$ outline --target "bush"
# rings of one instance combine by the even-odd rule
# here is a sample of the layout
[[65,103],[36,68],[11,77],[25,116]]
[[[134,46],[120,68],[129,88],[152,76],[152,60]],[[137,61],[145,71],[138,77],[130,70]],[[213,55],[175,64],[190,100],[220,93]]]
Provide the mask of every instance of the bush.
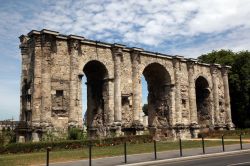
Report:
[[46,151],[46,147],[51,147],[53,151],[54,150],[73,149],[86,148],[90,143],[94,146],[110,146],[122,144],[126,141],[126,142],[135,143],[141,143],[152,142],[152,137],[148,135],[139,135],[137,136],[121,137],[109,138],[97,140],[68,140],[52,142],[46,142],[26,143],[14,143],[10,144],[0,147],[0,154],[11,153],[29,153],[33,152]]
[[68,139],[71,140],[82,140],[86,139],[86,136],[81,129],[77,128],[70,128],[68,134]]
[[206,132],[200,132],[198,135],[199,138],[203,137],[201,136],[205,137],[216,138],[223,136],[221,135],[228,136],[239,136],[241,134],[246,135],[250,135],[250,129],[245,129],[241,130],[237,129],[238,130],[217,130]]

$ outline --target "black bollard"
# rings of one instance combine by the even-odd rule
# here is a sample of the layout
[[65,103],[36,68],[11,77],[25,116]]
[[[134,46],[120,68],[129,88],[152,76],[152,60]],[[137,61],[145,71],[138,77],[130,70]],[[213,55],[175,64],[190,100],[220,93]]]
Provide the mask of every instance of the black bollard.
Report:
[[156,144],[156,140],[154,140],[154,155],[156,161],[157,159],[157,153]]
[[182,157],[183,156],[182,151],[182,142],[180,137],[179,141],[180,153],[180,157]]
[[126,164],[127,162],[127,150],[126,141],[124,144],[124,158]]
[[46,166],[49,166],[49,152],[51,151],[51,147],[47,147],[47,153]]
[[92,145],[90,141],[89,148],[89,166],[93,165],[92,164]]
[[241,151],[243,149],[242,142],[242,134],[240,134],[240,145]]
[[203,154],[205,154],[205,146],[204,137],[202,135],[202,142]]
[[224,139],[224,135],[222,135],[222,148],[223,152],[225,152]]

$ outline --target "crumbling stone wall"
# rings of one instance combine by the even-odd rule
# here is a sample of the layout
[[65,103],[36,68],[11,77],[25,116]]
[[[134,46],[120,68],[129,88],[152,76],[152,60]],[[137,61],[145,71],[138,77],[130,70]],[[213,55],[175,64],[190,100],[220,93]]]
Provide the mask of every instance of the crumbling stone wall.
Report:
[[[146,51],[140,48],[129,48],[120,44],[112,44],[90,40],[80,36],[72,35],[62,35],[57,32],[45,29],[40,31],[33,31],[20,37],[20,47],[22,56],[21,99],[20,120],[26,122],[29,126],[25,131],[19,132],[20,136],[30,135],[33,141],[39,141],[47,132],[62,133],[67,133],[68,128],[75,127],[82,128],[82,95],[87,95],[87,130],[90,137],[104,137],[137,134],[144,130],[149,130],[158,140],[162,137],[172,138],[181,137],[196,137],[198,132],[201,128],[232,129],[233,125],[231,118],[227,71],[229,67],[216,64],[205,64],[199,63],[194,59],[187,59],[181,56],[173,56]],[[143,125],[141,78],[144,74],[148,85],[148,101],[149,107],[148,126]],[[87,94],[82,94],[82,76],[87,77]],[[196,83],[200,77],[204,78],[207,85]],[[200,93],[203,97],[207,92],[207,97],[200,98]]]

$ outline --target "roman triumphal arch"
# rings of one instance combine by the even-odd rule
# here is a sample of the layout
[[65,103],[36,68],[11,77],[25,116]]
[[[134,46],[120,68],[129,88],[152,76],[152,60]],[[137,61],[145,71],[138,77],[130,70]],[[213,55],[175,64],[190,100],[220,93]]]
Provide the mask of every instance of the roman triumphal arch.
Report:
[[[19,141],[28,140],[38,141],[44,137],[46,133],[51,132],[56,135],[67,133],[68,129],[74,127],[83,128],[82,94],[83,76],[86,77],[87,95],[87,105],[86,124],[89,137],[103,137],[140,134],[146,130],[157,138],[163,137],[178,138],[196,137],[199,131],[205,129],[230,129],[234,127],[231,119],[230,100],[228,82],[228,66],[222,66],[218,64],[208,64],[200,63],[193,59],[188,59],[181,56],[174,56],[146,51],[140,48],[130,48],[120,44],[113,44],[90,40],[80,36],[70,35],[62,35],[57,32],[45,29],[40,31],[33,30],[29,34],[20,36],[20,46],[22,57],[21,94],[20,124],[18,128]],[[148,123],[144,123],[142,115],[142,99],[141,80],[143,75],[147,83],[148,95]]]

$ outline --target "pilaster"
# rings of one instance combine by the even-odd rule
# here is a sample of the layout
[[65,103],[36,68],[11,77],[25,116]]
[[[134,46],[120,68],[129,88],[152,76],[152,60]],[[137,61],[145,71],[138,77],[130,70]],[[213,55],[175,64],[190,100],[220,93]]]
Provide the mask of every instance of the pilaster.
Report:
[[212,87],[213,97],[213,104],[214,108],[213,109],[215,125],[217,126],[219,122],[219,99],[218,84],[218,66],[220,65],[216,64],[212,64],[214,65],[211,65],[210,69],[212,77],[213,89]]
[[132,69],[132,86],[133,94],[132,98],[133,114],[133,119],[134,123],[135,121],[139,122],[140,120],[140,111],[142,110],[141,107],[141,103],[140,88],[141,90],[140,83],[140,77],[139,73],[140,65],[140,53],[142,50],[143,49],[136,48],[132,48],[131,51]]
[[112,47],[112,51],[114,62],[114,122],[120,126],[121,124],[121,62],[123,54],[122,49],[123,51],[124,45],[114,44]]
[[188,71],[188,75],[189,89],[188,88],[189,96],[189,103],[190,117],[190,121],[191,125],[197,125],[198,123],[197,118],[197,114],[196,97],[195,85],[194,70],[194,66],[196,62],[197,61],[193,59],[189,59],[187,62]]
[[50,31],[46,30],[42,30],[41,33],[41,44],[42,50],[41,71],[42,69],[41,76],[41,96],[42,94],[41,103],[41,110],[40,119],[41,127],[45,128],[51,126],[51,110],[52,106],[51,99],[51,54],[52,56],[54,49],[55,51],[56,35],[58,35],[58,32]]
[[182,125],[182,118],[181,101],[181,89],[180,85],[181,81],[180,74],[181,70],[180,65],[181,61],[181,57],[177,56],[176,55],[173,59],[174,72],[175,78],[175,103],[176,119],[176,125]]
[[33,59],[33,64],[34,62],[33,68],[34,66],[33,73],[33,80],[32,84],[33,84],[32,88],[33,92],[32,97],[32,108],[31,124],[33,128],[35,128],[40,127],[40,123],[41,107],[41,100],[42,92],[41,94],[42,83],[41,85],[42,79],[42,55],[41,40],[41,36],[39,31],[32,31],[27,35],[30,37],[31,47],[33,48],[32,51],[31,59]]
[[78,86],[79,82],[78,73],[79,75],[79,67],[78,58],[81,54],[81,41],[85,39],[82,37],[77,36],[73,35],[69,35],[68,38],[68,47],[70,58],[70,90],[69,95],[70,93],[69,110],[69,119],[68,124],[69,122],[69,127],[74,127],[79,126],[79,109],[78,100],[80,100],[77,95],[79,90]]
[[224,89],[224,95],[225,105],[226,119],[226,123],[229,129],[234,128],[234,124],[232,122],[231,113],[230,98],[229,90],[228,77],[228,70],[231,68],[228,66],[223,66],[222,69],[222,74]]

